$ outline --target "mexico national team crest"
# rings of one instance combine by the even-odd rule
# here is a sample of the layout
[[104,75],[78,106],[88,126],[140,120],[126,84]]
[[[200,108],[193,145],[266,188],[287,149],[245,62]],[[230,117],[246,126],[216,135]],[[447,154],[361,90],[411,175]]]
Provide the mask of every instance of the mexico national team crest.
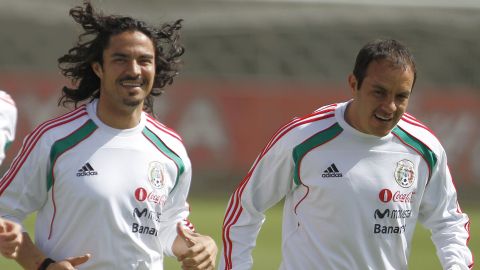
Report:
[[397,184],[404,188],[406,188],[411,187],[415,180],[414,164],[410,160],[404,159],[398,162],[394,174]]
[[167,175],[164,165],[160,162],[156,161],[149,163],[148,175],[149,181],[153,188],[158,189],[164,188]]

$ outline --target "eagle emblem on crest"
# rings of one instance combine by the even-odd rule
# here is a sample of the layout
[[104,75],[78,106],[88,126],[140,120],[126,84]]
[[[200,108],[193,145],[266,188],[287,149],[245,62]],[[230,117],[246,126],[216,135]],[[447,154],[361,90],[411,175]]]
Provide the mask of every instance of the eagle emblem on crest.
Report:
[[414,164],[410,160],[404,159],[398,162],[397,162],[395,171],[394,176],[397,183],[397,184],[403,188],[407,188],[413,185],[415,178]]
[[160,162],[156,161],[154,161],[149,164],[148,175],[148,177],[149,181],[153,188],[158,189],[164,188],[167,175],[165,169],[164,165]]

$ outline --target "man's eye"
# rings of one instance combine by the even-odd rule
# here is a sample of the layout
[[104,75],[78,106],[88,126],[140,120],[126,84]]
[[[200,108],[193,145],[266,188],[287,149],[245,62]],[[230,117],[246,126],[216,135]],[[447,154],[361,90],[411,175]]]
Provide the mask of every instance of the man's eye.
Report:
[[142,64],[150,64],[154,61],[151,59],[141,59],[140,62]]

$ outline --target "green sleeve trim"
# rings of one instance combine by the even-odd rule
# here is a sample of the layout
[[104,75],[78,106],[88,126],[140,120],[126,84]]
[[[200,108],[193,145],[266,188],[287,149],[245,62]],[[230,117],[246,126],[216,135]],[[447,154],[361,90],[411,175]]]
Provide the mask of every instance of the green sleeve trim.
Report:
[[4,148],[4,152],[6,152],[11,146],[13,142],[14,141],[7,141],[5,144]]
[[54,175],[53,171],[55,163],[59,156],[73,147],[91,135],[97,128],[96,124],[92,120],[88,120],[85,124],[75,131],[69,135],[63,138],[58,140],[53,144],[51,149],[49,159],[50,157],[50,166],[48,170],[47,179],[47,193],[53,185]]
[[300,144],[296,146],[293,150],[294,170],[294,182],[297,186],[301,184],[299,173],[300,165],[301,161],[306,154],[311,150],[317,147],[326,143],[334,138],[340,134],[343,130],[337,122],[328,128],[317,133]]
[[173,187],[171,192],[174,190],[178,183],[180,175],[184,172],[185,168],[185,167],[184,163],[180,157],[174,152],[155,134],[152,131],[145,127],[143,130],[143,134],[155,145],[157,149],[163,153],[172,160],[176,164],[178,171],[174,186]]
[[399,139],[412,148],[421,155],[426,162],[429,167],[429,180],[432,173],[433,168],[437,165],[437,158],[434,152],[427,146],[422,142],[399,127],[397,125],[392,131]]

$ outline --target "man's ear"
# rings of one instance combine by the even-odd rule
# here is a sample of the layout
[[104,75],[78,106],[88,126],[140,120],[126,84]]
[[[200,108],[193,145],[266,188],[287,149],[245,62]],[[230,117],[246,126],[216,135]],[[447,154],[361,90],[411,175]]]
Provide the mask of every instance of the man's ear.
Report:
[[103,76],[103,72],[102,65],[98,62],[93,62],[91,65],[91,67],[95,74],[101,79]]
[[348,84],[353,93],[354,93],[356,89],[357,91],[357,84],[358,82],[354,74],[350,74],[348,77]]

